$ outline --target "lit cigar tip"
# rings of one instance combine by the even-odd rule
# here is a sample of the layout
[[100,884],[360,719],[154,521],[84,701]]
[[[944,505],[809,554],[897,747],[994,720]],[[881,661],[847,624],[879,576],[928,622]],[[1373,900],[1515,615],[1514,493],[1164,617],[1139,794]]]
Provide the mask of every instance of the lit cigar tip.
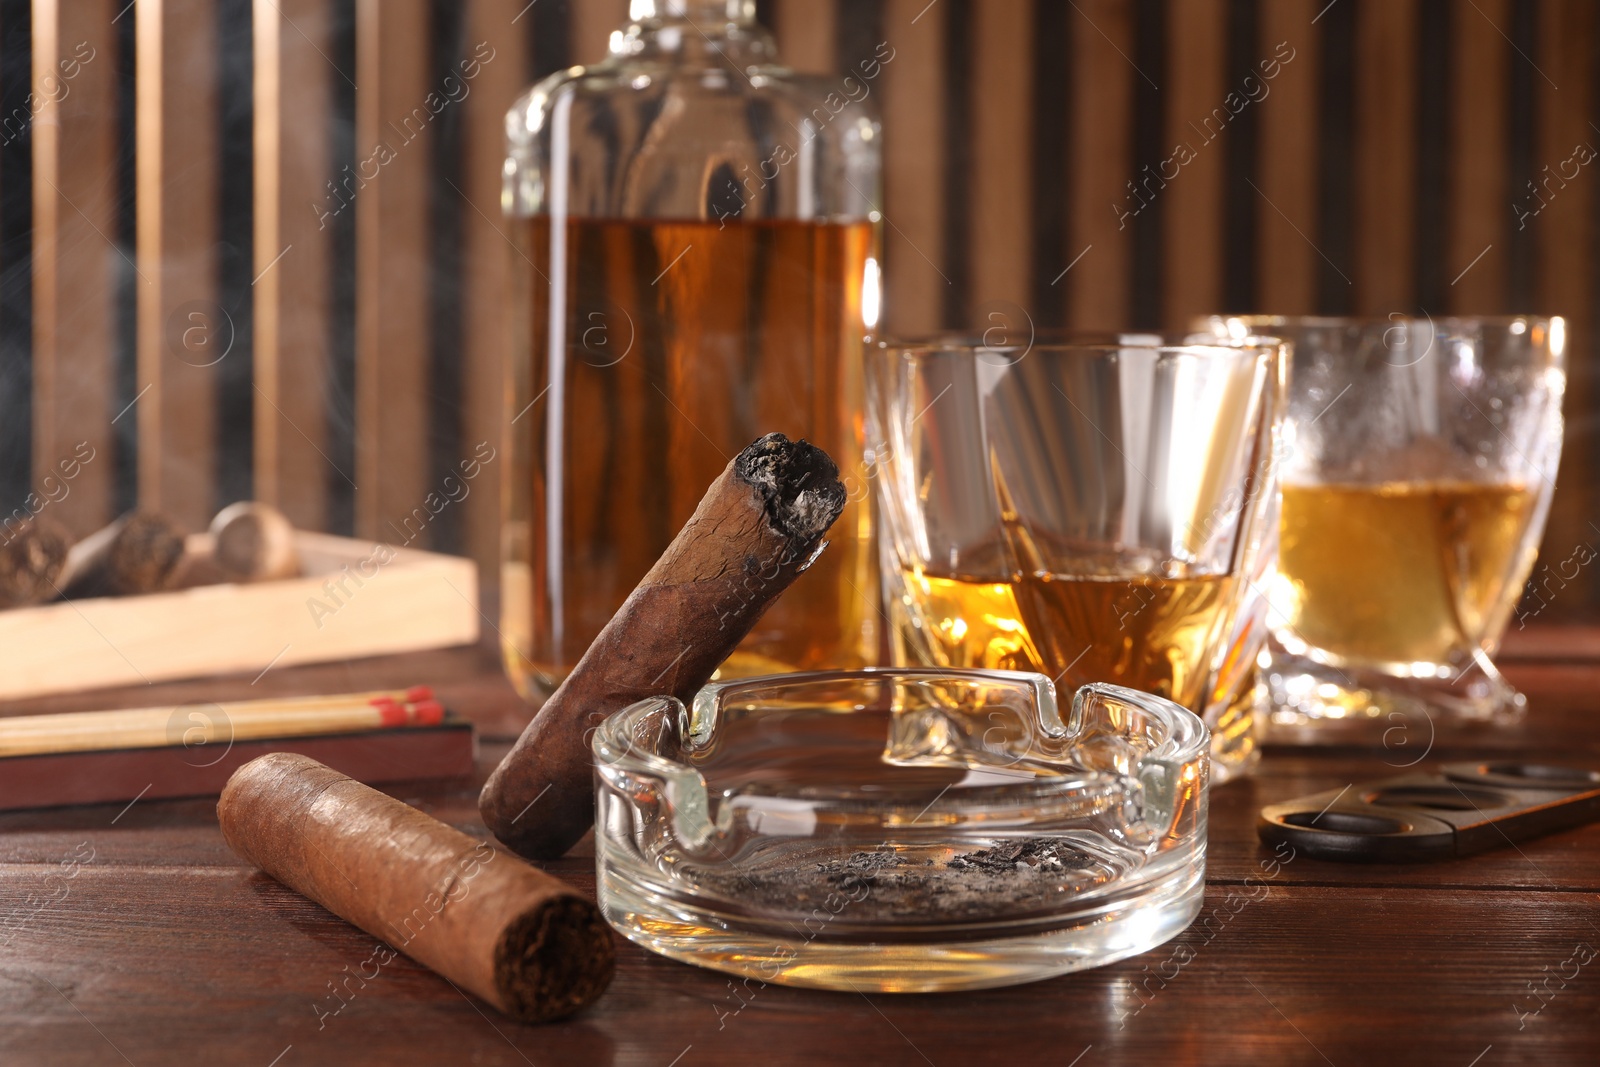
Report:
[[824,450],[804,440],[793,441],[781,433],[769,433],[745,448],[734,460],[736,477],[760,491],[767,517],[777,531],[786,538],[808,540],[820,538],[840,515],[847,498],[836,463]]

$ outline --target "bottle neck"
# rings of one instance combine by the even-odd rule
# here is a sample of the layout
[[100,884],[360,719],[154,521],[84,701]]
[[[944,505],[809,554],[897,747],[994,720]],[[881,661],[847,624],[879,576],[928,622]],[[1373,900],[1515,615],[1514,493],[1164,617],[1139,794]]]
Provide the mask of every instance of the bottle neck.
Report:
[[698,23],[731,24],[750,26],[755,25],[755,0],[630,0],[630,18],[633,22],[686,20]]
[[611,38],[610,53],[618,57],[648,57],[688,63],[726,64],[730,62],[742,67],[775,61],[776,50],[770,33],[756,21],[754,0],[631,0],[629,25]]

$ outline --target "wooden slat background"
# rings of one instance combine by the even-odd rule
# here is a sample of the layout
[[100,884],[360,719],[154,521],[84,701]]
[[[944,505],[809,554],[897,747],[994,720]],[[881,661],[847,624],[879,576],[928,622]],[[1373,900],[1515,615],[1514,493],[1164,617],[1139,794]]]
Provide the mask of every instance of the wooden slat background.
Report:
[[[79,440],[97,451],[54,512],[81,533],[138,495],[196,525],[242,490],[276,501],[304,524],[387,537],[480,441],[498,441],[508,232],[498,217],[501,114],[521,87],[567,64],[597,62],[626,18],[627,0],[136,0],[0,0],[0,512],[15,507]],[[870,90],[885,120],[886,331],[899,334],[1025,318],[1041,328],[1178,325],[1202,311],[1503,313],[1562,312],[1573,323],[1568,442],[1546,552],[1565,561],[1579,543],[1599,543],[1600,403],[1595,377],[1600,228],[1592,166],[1535,202],[1531,190],[1581,145],[1600,145],[1599,25],[1591,0],[758,0],[756,10],[792,66],[841,81],[874,53],[888,57]],[[484,44],[495,52],[468,87],[351,198],[334,191],[411,110]],[[421,533],[418,542],[475,556],[492,582],[500,516],[497,471]],[[240,325],[221,370],[173,354],[171,317],[192,305],[232,310]],[[60,101],[28,101],[46,66],[85,42],[96,52]],[[1599,568],[1552,598],[1543,618],[1591,615],[1600,605]],[[247,278],[226,266],[247,254]],[[252,89],[228,89],[242,70]],[[1229,93],[1256,98],[1230,109]]]
[[[1070,199],[1068,230],[1084,255],[1059,283],[1068,295],[1068,324],[1087,329],[1113,329],[1131,321],[1132,300],[1131,285],[1133,239],[1138,217],[1147,210],[1128,183],[1140,184],[1131,164],[1133,157],[1136,80],[1151,76],[1139,73],[1133,60],[1135,4],[1112,0],[1081,0],[1072,29],[1069,173],[1066,183]],[[1118,210],[1137,214],[1125,224]]]
[[1412,304],[1416,197],[1412,188],[1416,163],[1416,131],[1418,0],[1359,0],[1354,67],[1355,123],[1361,134],[1356,138],[1354,216],[1355,258],[1348,269],[1354,289],[1354,310],[1359,314],[1382,315]]
[[[462,208],[464,266],[462,351],[463,389],[462,453],[471,453],[481,441],[501,450],[502,423],[501,395],[509,333],[504,310],[509,299],[509,262],[513,241],[500,213],[501,169],[504,158],[504,118],[508,104],[521,90],[528,77],[529,41],[519,29],[519,16],[526,8],[526,0],[468,0],[465,40],[470,48],[478,42],[491,42],[495,58],[482,70],[464,101],[463,181],[456,193]],[[465,538],[461,549],[478,560],[485,585],[496,578],[500,545],[500,469],[492,469],[484,485],[475,487],[466,500]]]
[[[327,526],[329,478],[344,477],[329,461],[325,389],[328,377],[330,229],[328,225],[341,211],[341,201],[328,199],[331,143],[325,128],[330,79],[341,76],[324,57],[331,43],[330,0],[277,0],[254,8],[254,301],[254,494],[279,508],[298,526],[315,529]],[[307,127],[323,136],[303,136]]]
[[356,192],[356,531],[363,538],[409,541],[415,533],[421,547],[434,543],[428,526],[405,521],[430,490],[428,443],[432,270],[430,154],[437,131],[423,100],[435,87],[429,60],[431,11],[427,0],[357,0],[356,131],[358,182],[374,171],[377,175]]
[[[117,176],[113,166],[115,147],[115,40],[112,0],[55,0],[37,5],[33,38],[33,91],[41,103],[33,122],[34,330],[33,483],[47,492],[57,484],[65,487],[57,519],[78,537],[100,527],[110,518],[113,486],[111,403],[115,349],[113,343],[115,274],[111,262],[120,253],[107,235],[116,232]],[[62,477],[86,456],[91,457],[68,483]]]
[[217,299],[217,109],[216,0],[140,0],[130,15],[136,19],[137,269],[138,489],[140,501],[190,528],[201,528],[210,519],[216,473],[217,365],[234,338]]
[[1031,138],[1029,111],[1033,53],[1017,45],[1029,37],[1032,5],[1011,0],[980,0],[971,7],[970,25],[972,89],[968,110],[971,146],[979,165],[971,169],[967,243],[971,266],[965,280],[963,317],[985,328],[1023,329],[1026,321],[1012,309],[1025,308],[1030,299],[1029,264],[1031,177],[1028,155],[1015,150]]
[[886,130],[896,131],[885,139],[884,256],[896,268],[885,277],[886,327],[902,334],[925,332],[939,327],[949,278],[938,264],[947,262],[943,211],[947,198],[945,109],[950,86],[943,74],[947,37],[945,20],[930,15],[923,0],[884,0],[881,25],[893,57],[881,72],[880,112]]
[[1506,162],[1509,143],[1508,71],[1511,63],[1523,61],[1505,46],[1502,27],[1508,27],[1512,0],[1474,0],[1483,16],[1457,19],[1452,49],[1450,93],[1456,104],[1449,132],[1452,143],[1450,217],[1444,263],[1453,283],[1449,307],[1455,313],[1500,313],[1508,307],[1509,246],[1505,236],[1507,209],[1512,197]]
[[1323,6],[1315,0],[1278,0],[1262,10],[1262,45],[1269,45],[1276,59],[1279,41],[1289,45],[1282,55],[1290,57],[1271,84],[1271,106],[1262,108],[1261,141],[1253,192],[1258,215],[1256,256],[1258,265],[1259,307],[1277,309],[1283,314],[1309,314],[1317,311],[1317,280],[1321,258],[1309,234],[1316,231],[1320,161],[1315,149],[1318,98],[1320,43],[1312,21]]
[[[1536,229],[1535,310],[1569,316],[1571,328],[1582,346],[1569,374],[1569,417],[1579,425],[1563,455],[1559,485],[1584,487],[1585,493],[1557,493],[1546,538],[1546,559],[1555,563],[1569,559],[1576,544],[1600,542],[1591,524],[1600,519],[1593,486],[1597,475],[1593,430],[1595,389],[1594,305],[1597,276],[1594,267],[1596,214],[1593,175],[1584,174],[1560,188],[1560,179],[1544,186],[1545,166],[1554,175],[1578,144],[1600,145],[1594,125],[1596,90],[1594,45],[1597,29],[1595,5],[1587,0],[1550,0],[1539,4],[1539,81],[1535,83],[1537,106],[1533,176],[1548,203],[1528,225]],[[1574,438],[1589,447],[1570,447]]]
[[[1164,232],[1163,257],[1166,265],[1163,310],[1166,321],[1182,322],[1222,305],[1222,273],[1212,270],[1190,269],[1190,265],[1208,263],[1223,245],[1225,233],[1223,204],[1226,159],[1216,144],[1203,144],[1204,121],[1227,91],[1224,63],[1228,13],[1226,0],[1170,0],[1167,6],[1171,38],[1184,44],[1172,49],[1165,77],[1172,102],[1167,111],[1162,145],[1169,149],[1180,144],[1195,146],[1197,157],[1182,168],[1164,193],[1164,206],[1172,217]],[[1174,168],[1156,166],[1157,178]]]

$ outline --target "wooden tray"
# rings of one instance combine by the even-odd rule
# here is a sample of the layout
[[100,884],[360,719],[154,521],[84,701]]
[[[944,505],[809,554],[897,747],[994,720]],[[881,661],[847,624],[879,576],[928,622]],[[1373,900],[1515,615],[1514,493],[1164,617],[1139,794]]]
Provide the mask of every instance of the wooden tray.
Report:
[[302,577],[247,585],[224,584],[135,597],[87,599],[0,612],[0,699],[227,673],[263,672],[268,668],[471,644],[479,638],[476,565],[468,559],[309,532],[295,534],[304,573]]

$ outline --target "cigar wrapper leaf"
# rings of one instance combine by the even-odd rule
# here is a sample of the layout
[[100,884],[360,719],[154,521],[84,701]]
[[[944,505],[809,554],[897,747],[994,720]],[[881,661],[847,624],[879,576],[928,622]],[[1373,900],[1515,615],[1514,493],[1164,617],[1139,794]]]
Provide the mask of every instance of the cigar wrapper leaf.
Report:
[[613,937],[595,905],[567,884],[390,797],[303,756],[273,752],[236,770],[218,802],[218,818],[226,841],[237,854],[280,881],[521,1022],[548,1022],[571,1015],[593,1001],[609,985],[614,969]]
[[648,696],[670,694],[688,703],[776,599],[806,569],[825,545],[823,537],[842,510],[846,495],[835,463],[824,451],[804,441],[792,442],[781,434],[767,434],[742,451],[713,482],[690,519],[556,691],[539,710],[510,753],[490,777],[480,797],[480,813],[497,838],[522,855],[541,860],[560,857],[591,828],[594,818],[593,758],[588,741],[591,731],[610,714]]

